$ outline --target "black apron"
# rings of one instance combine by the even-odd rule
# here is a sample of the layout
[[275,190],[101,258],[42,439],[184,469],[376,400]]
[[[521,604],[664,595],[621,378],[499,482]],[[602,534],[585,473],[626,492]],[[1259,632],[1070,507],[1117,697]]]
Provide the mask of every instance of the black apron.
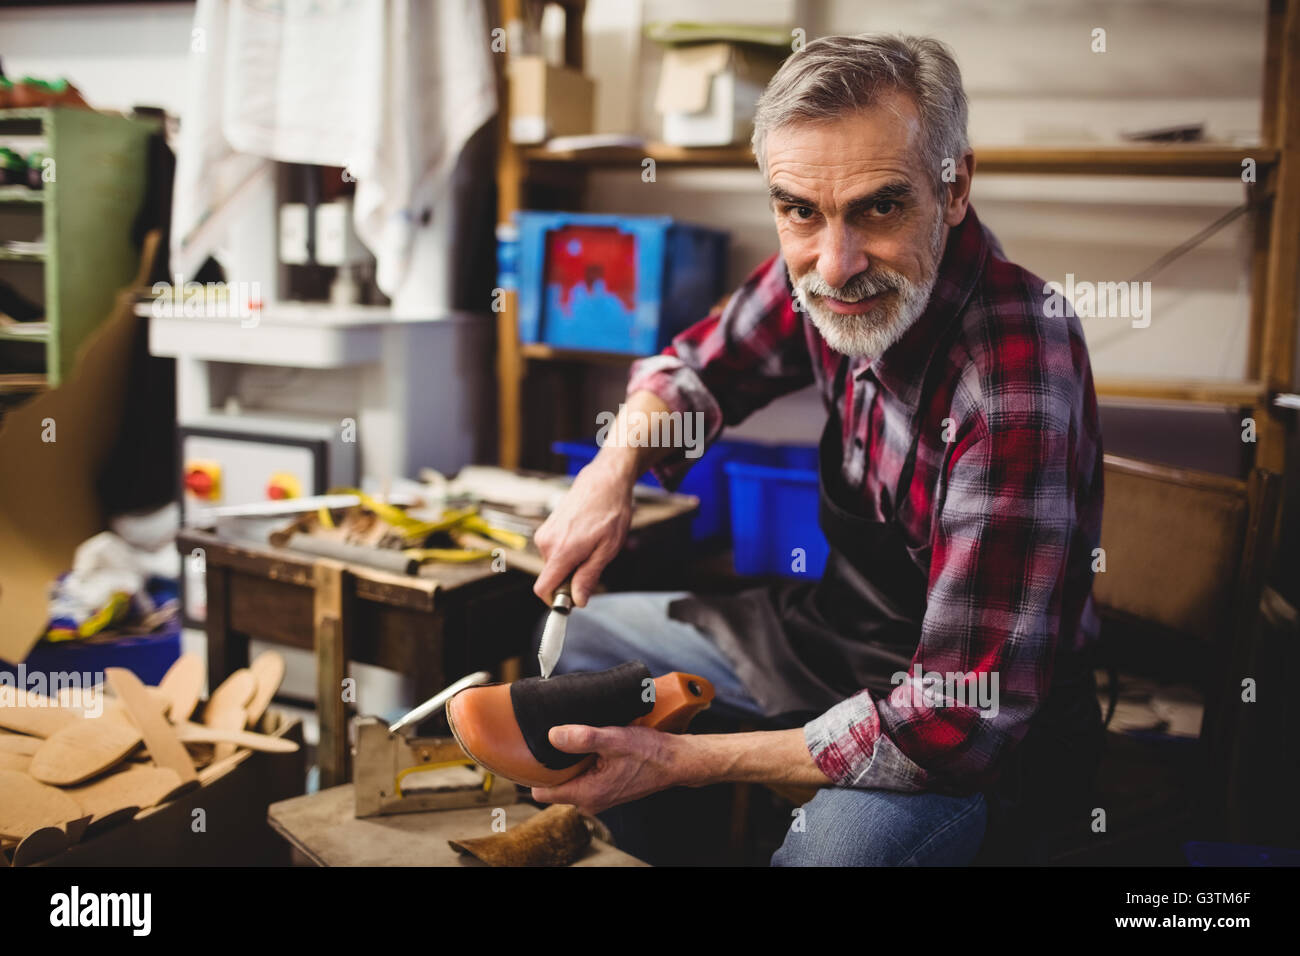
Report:
[[[893,675],[911,669],[926,606],[927,579],[910,553],[897,518],[900,496],[911,485],[919,443],[919,423],[942,363],[932,363],[912,423],[913,440],[888,507],[891,513],[884,521],[865,516],[859,495],[846,488],[842,476],[842,428],[837,406],[833,405],[819,443],[819,523],[831,550],[820,581],[785,582],[732,595],[687,597],[670,605],[670,616],[694,625],[711,636],[732,661],[743,684],[771,719],[819,713],[866,687],[876,696],[886,696],[897,684]],[[841,360],[832,394],[833,404],[841,401],[850,361]]]
[[[823,577],[817,582],[788,582],[731,595],[686,597],[670,605],[670,617],[692,624],[712,637],[735,666],[738,677],[775,725],[797,726],[866,687],[874,697],[886,697],[898,683],[893,676],[911,670],[926,607],[927,576],[914,560],[896,516],[914,474],[922,421],[944,362],[931,362],[911,425],[912,443],[883,521],[862,514],[861,495],[846,488],[842,477],[843,435],[838,407],[850,361],[845,357],[838,368],[830,415],[819,442],[819,523],[831,549]],[[1091,665],[1077,654],[1057,654],[1051,692],[1023,740],[983,788],[989,801],[991,827],[1011,816],[1030,822],[1025,810],[1062,805],[1062,795],[1083,795],[1091,782],[1099,756],[1103,730]],[[947,332],[955,335],[961,323],[952,322]]]

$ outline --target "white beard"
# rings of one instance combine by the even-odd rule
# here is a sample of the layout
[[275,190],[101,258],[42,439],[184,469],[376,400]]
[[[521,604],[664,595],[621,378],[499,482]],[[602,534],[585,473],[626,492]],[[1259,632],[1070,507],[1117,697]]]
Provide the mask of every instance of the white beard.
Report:
[[[943,232],[941,220],[932,243],[931,265],[928,276],[918,285],[891,269],[875,266],[855,276],[841,289],[825,282],[814,269],[795,281],[795,291],[798,301],[832,349],[848,356],[874,359],[895,343],[924,312],[937,279]],[[855,302],[883,292],[888,294],[867,313],[855,315],[837,313],[819,303],[814,297],[828,296],[847,302]]]

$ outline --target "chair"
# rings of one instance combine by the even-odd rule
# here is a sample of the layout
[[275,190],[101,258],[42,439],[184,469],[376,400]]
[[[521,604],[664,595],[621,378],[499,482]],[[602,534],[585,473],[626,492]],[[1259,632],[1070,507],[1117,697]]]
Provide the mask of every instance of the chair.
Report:
[[1237,784],[1243,710],[1242,680],[1251,676],[1259,632],[1260,596],[1275,533],[1281,483],[1277,473],[1257,469],[1244,481],[1105,455],[1105,501],[1101,540],[1106,572],[1095,575],[1094,597],[1103,621],[1101,653],[1113,668],[1142,670],[1163,678],[1191,678],[1202,690],[1205,711],[1197,741],[1109,733],[1091,804],[1106,810],[1106,833],[1093,833],[1088,818],[1048,835],[1050,862],[1071,864],[1160,862],[1149,854],[1175,851],[1184,838],[1236,839],[1245,809]]
[[[1205,709],[1199,739],[1138,736],[1109,732],[1092,794],[1075,794],[1074,806],[1106,810],[1107,832],[1093,833],[1091,813],[1072,811],[1068,822],[1039,835],[1034,848],[1012,845],[1027,839],[1024,828],[992,828],[975,864],[1044,863],[1071,865],[1181,862],[1180,846],[1185,839],[1233,839],[1240,830],[1243,800],[1233,784],[1240,751],[1241,679],[1250,675],[1258,631],[1260,599],[1279,507],[1281,480],[1276,473],[1257,469],[1244,481],[1106,454],[1104,458],[1105,501],[1101,539],[1106,571],[1095,576],[1094,595],[1102,621],[1101,655],[1118,668],[1134,668],[1162,678],[1189,679],[1201,688]],[[768,787],[796,805],[806,801],[815,790]]]

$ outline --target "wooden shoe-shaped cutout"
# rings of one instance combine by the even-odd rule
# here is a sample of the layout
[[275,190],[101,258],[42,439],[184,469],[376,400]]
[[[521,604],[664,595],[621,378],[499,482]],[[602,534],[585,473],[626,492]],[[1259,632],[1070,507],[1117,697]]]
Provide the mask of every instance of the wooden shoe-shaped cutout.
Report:
[[[203,712],[202,724],[217,731],[228,732],[242,732],[247,725],[246,705],[250,703],[258,690],[258,681],[251,669],[243,668],[235,671],[212,692]],[[220,760],[234,753],[235,746],[229,743],[218,743],[214,750],[214,760]]]
[[[527,743],[515,713],[509,683],[466,688],[446,704],[446,714],[451,731],[466,754],[483,768],[517,783],[532,787],[553,787],[573,779],[594,764],[595,755],[589,755],[574,765],[560,769],[549,769],[535,757]],[[683,732],[697,713],[708,707],[714,696],[713,686],[705,678],[673,671],[654,680],[655,690],[654,706],[650,713],[631,722],[630,726],[642,726],[674,733]]]
[[158,685],[157,690],[168,700],[168,717],[174,722],[186,721],[190,719],[199,702],[205,677],[205,664],[197,654],[190,653],[181,656],[171,666]]
[[141,743],[141,735],[135,727],[121,721],[105,719],[82,719],[59,730],[45,740],[31,759],[28,771],[33,778],[43,783],[61,786],[69,786],[81,783],[94,777],[123,761]]
[[0,771],[0,836],[19,841],[36,831],[48,827],[62,827],[86,815],[76,800],[57,788],[38,782],[27,774],[14,771]]

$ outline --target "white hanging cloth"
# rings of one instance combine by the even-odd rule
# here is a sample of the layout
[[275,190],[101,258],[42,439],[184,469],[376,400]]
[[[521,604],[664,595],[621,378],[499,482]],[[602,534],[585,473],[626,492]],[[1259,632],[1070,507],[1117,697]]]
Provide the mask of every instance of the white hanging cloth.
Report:
[[251,184],[270,173],[266,160],[347,167],[358,179],[353,218],[358,235],[377,258],[377,285],[395,300],[413,274],[412,249],[422,218],[445,199],[452,169],[468,138],[497,111],[496,89],[486,12],[480,0],[198,0],[192,35],[188,100],[182,119],[172,229],[173,270],[189,276],[224,238],[224,230]]

